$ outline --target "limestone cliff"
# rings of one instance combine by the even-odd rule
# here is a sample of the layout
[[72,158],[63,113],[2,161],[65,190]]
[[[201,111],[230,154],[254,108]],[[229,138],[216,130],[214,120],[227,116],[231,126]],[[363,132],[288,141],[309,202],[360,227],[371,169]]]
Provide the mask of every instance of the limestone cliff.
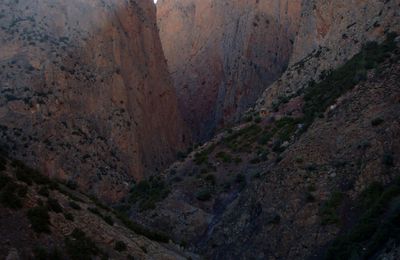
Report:
[[201,139],[209,137],[217,127],[221,127],[230,123],[236,119],[255,102],[266,86],[273,82],[286,68],[290,58],[293,44],[299,23],[301,7],[301,0],[269,0],[265,1],[221,0],[189,0],[185,1],[169,0],[162,0],[157,3],[157,14],[161,40],[178,96],[179,106],[185,119],[190,124],[195,136]]
[[42,169],[47,176],[76,181],[81,186],[109,199],[116,199],[126,187],[128,181],[156,172],[169,163],[187,139],[177,109],[177,102],[167,69],[157,30],[155,5],[150,0],[130,1],[59,0],[55,1],[7,0],[0,2],[0,140],[7,145],[12,155]]

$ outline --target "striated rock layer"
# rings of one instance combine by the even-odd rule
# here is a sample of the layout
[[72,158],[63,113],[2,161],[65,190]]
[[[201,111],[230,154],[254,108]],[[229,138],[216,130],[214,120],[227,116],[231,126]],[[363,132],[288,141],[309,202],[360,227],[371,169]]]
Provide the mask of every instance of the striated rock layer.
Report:
[[178,93],[179,106],[185,120],[189,122],[195,137],[202,139],[209,137],[217,127],[223,126],[235,120],[255,102],[266,86],[273,82],[286,68],[292,52],[293,43],[299,23],[301,7],[301,0],[269,0],[265,1],[221,0],[187,0],[183,1],[171,0],[162,0],[157,3],[157,14],[161,40],[173,80]]
[[77,182],[84,188],[93,191],[109,199],[115,199],[120,196],[128,181],[134,178],[139,179],[146,175],[159,170],[173,159],[176,150],[181,149],[186,138],[177,109],[177,102],[170,80],[157,31],[155,7],[151,0],[129,1],[59,0],[55,1],[5,0],[0,3],[0,140],[7,145],[12,155],[40,168],[47,175]]

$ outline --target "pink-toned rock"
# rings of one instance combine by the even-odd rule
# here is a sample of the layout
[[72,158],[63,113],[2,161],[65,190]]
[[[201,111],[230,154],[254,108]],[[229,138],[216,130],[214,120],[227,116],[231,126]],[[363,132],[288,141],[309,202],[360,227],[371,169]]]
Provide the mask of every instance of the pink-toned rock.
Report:
[[195,136],[201,139],[209,137],[216,128],[226,125],[235,120],[254,103],[265,88],[282,74],[288,64],[292,51],[292,46],[299,23],[301,7],[301,0],[272,0],[264,1],[224,0],[163,0],[158,2],[157,7],[158,24],[160,29],[160,35],[171,74],[178,94],[179,106],[185,120],[189,122]]
[[1,1],[0,6],[0,117],[0,141],[8,146],[12,155],[44,171],[49,176],[75,180],[85,189],[91,190],[104,197],[116,199],[122,195],[128,181],[157,172],[173,160],[177,151],[183,149],[189,139],[177,110],[177,101],[170,79],[157,30],[155,5],[150,0],[132,1],[96,1],[92,0],[44,1],[19,0],[21,1]]

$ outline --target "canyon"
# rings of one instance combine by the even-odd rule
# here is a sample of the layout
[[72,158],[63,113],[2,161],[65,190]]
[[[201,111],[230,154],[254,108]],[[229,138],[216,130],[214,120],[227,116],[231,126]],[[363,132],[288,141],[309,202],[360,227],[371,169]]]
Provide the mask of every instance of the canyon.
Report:
[[400,120],[400,4],[398,0],[159,0],[156,5],[150,0],[62,0],[52,1],[5,0],[0,5],[0,238],[0,257],[10,259],[26,258],[55,259],[400,259],[400,254]]
[[244,1],[214,0],[210,1],[192,0],[186,1],[162,0],[157,3],[157,15],[163,49],[168,62],[169,69],[177,92],[179,107],[185,120],[191,128],[194,138],[201,141],[211,137],[215,131],[231,124],[241,118],[242,114],[251,107],[268,85],[278,78],[287,67],[293,48],[293,43],[300,23],[301,7],[301,0],[293,0]]

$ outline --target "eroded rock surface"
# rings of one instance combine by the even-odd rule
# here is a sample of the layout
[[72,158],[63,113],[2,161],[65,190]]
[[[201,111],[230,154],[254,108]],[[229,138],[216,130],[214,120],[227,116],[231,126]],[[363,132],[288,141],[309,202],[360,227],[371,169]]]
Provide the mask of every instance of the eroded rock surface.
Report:
[[273,0],[264,1],[222,0],[190,0],[186,1],[164,0],[158,2],[157,7],[158,24],[164,51],[178,96],[179,106],[185,119],[190,125],[195,137],[202,139],[210,137],[215,129],[228,124],[234,121],[255,102],[264,89],[276,79],[285,70],[291,56],[293,44],[299,23],[301,7],[301,0]]
[[81,0],[55,1],[7,0],[0,3],[0,128],[0,140],[7,145],[12,155],[42,169],[44,173],[52,177],[75,181],[86,190],[90,190],[110,200],[118,199],[127,187],[126,182],[158,171],[169,163],[187,140],[177,108],[177,102],[167,69],[156,26],[156,10],[152,1],[108,1]]

